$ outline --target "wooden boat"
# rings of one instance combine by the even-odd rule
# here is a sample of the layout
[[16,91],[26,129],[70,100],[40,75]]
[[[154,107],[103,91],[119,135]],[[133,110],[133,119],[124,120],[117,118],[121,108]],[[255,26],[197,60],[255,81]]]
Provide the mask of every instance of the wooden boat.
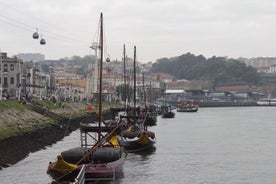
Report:
[[[152,104],[151,96],[151,92],[147,95],[145,88],[145,73],[143,73],[142,81],[143,87],[143,96],[145,108],[144,106],[143,110],[145,113],[146,111],[147,116],[144,123],[148,126],[156,126],[157,122],[157,117],[158,115],[157,108],[156,106]],[[151,91],[152,87],[151,82],[150,80],[150,86],[149,84],[150,91]],[[149,104],[146,103],[149,102]]]
[[152,150],[156,141],[155,135],[153,132],[145,130],[141,130],[136,126],[131,126],[126,130],[122,131],[120,141],[119,139],[120,144],[124,147],[127,152],[134,153],[140,152],[148,150]]
[[174,118],[175,117],[175,113],[171,110],[169,106],[162,106],[161,109],[161,117],[164,118]]
[[[81,158],[77,163],[70,162],[70,157],[63,157],[62,154],[57,156],[57,161],[53,163],[49,163],[47,172],[55,181],[62,182],[73,182],[83,167],[84,167],[85,177],[85,181],[98,181],[107,180],[114,181],[118,175],[122,173],[124,162],[124,153],[120,146],[118,142],[118,136],[112,136],[112,138],[108,138],[108,143],[104,144],[100,143],[101,144],[96,145],[85,154],[85,151]],[[67,150],[72,157],[74,157],[72,150]],[[77,150],[79,148],[74,148]],[[79,157],[77,155],[75,158]]]
[[156,123],[157,119],[154,119],[154,117],[150,111],[150,108],[146,108],[142,109],[140,107],[136,107],[136,69],[135,71],[136,66],[135,61],[136,63],[136,47],[134,47],[134,99],[133,101],[134,107],[126,107],[126,109],[125,116],[121,116],[122,119],[125,123],[126,127],[121,133],[120,139],[119,141],[126,151],[129,152],[136,153],[148,150],[152,150],[156,141],[155,136],[156,135],[152,132],[147,130],[148,126],[152,126],[156,125]]
[[190,101],[184,101],[180,104],[177,106],[177,112],[197,112],[198,110],[198,106],[197,102],[193,100],[188,100]]
[[[87,123],[82,123],[80,127],[81,135],[81,147],[68,150],[63,152],[57,156],[57,161],[49,164],[47,172],[55,181],[62,182],[73,182],[82,169],[84,170],[84,176],[86,182],[93,181],[110,180],[114,181],[116,177],[121,173],[124,164],[125,154],[123,147],[119,143],[119,137],[118,133],[121,125],[120,123],[111,124],[113,123],[107,123],[102,120],[102,76],[103,54],[103,16],[101,12],[100,21],[100,39],[99,43],[101,51],[100,59],[99,74],[99,91],[98,102],[99,110],[97,114],[98,119],[98,123],[89,124]],[[87,139],[91,137],[92,138],[90,141]]]
[[149,122],[148,116],[149,117],[151,113],[147,111],[141,110],[138,107],[137,109],[129,110],[129,108],[125,114],[120,116],[120,117],[123,123],[124,121],[124,126],[122,126],[122,130],[120,134],[120,140],[119,138],[120,145],[122,145],[126,151],[132,153],[136,153],[153,150],[155,145],[156,141],[155,133],[151,131],[148,130]]
[[[124,160],[124,153],[120,146],[118,142],[119,138],[117,134],[118,125],[117,128],[113,128],[112,131],[107,134],[91,148],[87,148],[91,146],[90,145],[85,137],[92,136],[88,133],[98,131],[98,126],[81,125],[81,127],[82,147],[70,149],[63,152],[57,156],[57,161],[49,164],[48,170],[47,172],[51,177],[57,181],[68,181],[73,182],[76,177],[84,165],[85,177],[85,181],[110,180],[115,180],[115,177],[121,173],[123,168]],[[109,127],[102,126],[103,132],[111,128]]]
[[[165,97],[164,96],[165,100],[165,103],[163,104],[162,102],[161,111],[161,117],[164,118],[173,118],[175,117],[175,113],[171,110],[174,110],[170,107],[172,106],[168,104],[167,101],[167,95],[168,94],[164,93]],[[165,91],[167,87],[166,88],[166,83],[165,86]]]
[[152,113],[154,112],[148,112],[148,116],[146,117],[144,118],[146,118],[145,123],[146,126],[156,126],[157,124],[157,115],[155,114]]
[[166,112],[162,112],[161,117],[164,118],[174,118],[175,117],[175,113],[172,111],[164,111]]

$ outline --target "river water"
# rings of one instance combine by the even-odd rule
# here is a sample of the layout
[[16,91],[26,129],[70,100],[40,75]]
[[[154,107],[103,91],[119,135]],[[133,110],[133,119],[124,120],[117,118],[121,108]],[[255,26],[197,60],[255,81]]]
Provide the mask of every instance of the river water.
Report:
[[[124,167],[124,176],[115,183],[121,184],[166,184],[170,183],[177,184],[264,184],[276,184],[276,107],[238,107],[228,108],[200,108],[198,112],[192,113],[176,112],[176,117],[173,119],[166,119],[158,118],[157,126],[148,128],[155,133],[157,138],[156,149],[154,153],[146,155],[128,154]],[[79,131],[75,131],[58,143],[31,154],[25,159],[14,165],[0,171],[0,183],[6,183],[13,184],[17,183],[26,184],[48,184],[51,180],[46,173],[48,162],[54,160],[57,154],[66,149],[80,145],[80,140]]]

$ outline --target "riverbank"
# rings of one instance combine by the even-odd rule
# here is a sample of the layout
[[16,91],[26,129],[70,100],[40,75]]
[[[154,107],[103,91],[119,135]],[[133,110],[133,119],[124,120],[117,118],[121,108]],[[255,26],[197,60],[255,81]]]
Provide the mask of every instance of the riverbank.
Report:
[[[16,163],[28,156],[29,153],[37,151],[60,140],[71,132],[78,129],[80,122],[91,122],[96,121],[95,107],[94,112],[86,112],[86,103],[65,103],[64,107],[56,107],[52,104],[41,106],[41,104],[33,104],[17,105],[13,106],[14,102],[10,102],[1,102],[0,106],[4,104],[4,106],[10,103],[11,107],[1,108],[0,117],[0,169]],[[105,111],[104,115],[107,119],[110,115],[109,111]]]
[[199,102],[199,107],[232,107],[249,106],[258,106],[257,102],[240,102],[224,101],[209,101],[207,102]]

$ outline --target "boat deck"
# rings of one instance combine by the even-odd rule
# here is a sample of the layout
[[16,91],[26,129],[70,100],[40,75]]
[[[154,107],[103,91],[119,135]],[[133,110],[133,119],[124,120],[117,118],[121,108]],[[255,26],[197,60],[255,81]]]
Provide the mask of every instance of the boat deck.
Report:
[[83,132],[99,132],[97,131],[101,130],[101,132],[108,132],[112,131],[114,127],[111,127],[103,126],[100,128],[96,126],[80,126],[80,130]]

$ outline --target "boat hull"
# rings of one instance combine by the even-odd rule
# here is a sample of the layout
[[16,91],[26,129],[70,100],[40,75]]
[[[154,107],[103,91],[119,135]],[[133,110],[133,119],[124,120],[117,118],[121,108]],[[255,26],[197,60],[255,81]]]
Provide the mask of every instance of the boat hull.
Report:
[[147,135],[142,135],[142,136],[134,138],[125,138],[123,137],[119,140],[121,145],[123,146],[126,151],[131,153],[140,152],[148,150],[151,150],[153,148],[156,141],[155,138],[152,138]]
[[177,108],[177,112],[197,112],[198,110],[198,108]]
[[145,125],[148,126],[156,126],[157,118],[156,116],[151,116],[147,117],[147,119],[145,121]]
[[179,104],[178,105],[176,110],[178,111],[176,112],[197,112],[198,110],[198,102],[193,100],[187,100],[185,101],[184,101]]
[[261,99],[257,101],[257,105],[262,106],[276,106],[276,99]]
[[[85,180],[88,181],[106,180],[110,180],[114,181],[115,179],[115,177],[119,177],[122,174],[123,170],[124,161],[124,157],[122,157],[118,160],[105,164],[86,164],[85,167]],[[79,169],[81,169],[81,166],[79,166]]]
[[162,113],[162,118],[174,118],[175,117],[175,113],[171,111],[170,112],[166,112]]
[[65,173],[63,173],[54,169],[51,164],[49,165],[47,173],[56,181],[68,181],[73,182],[84,165],[85,175],[85,179],[86,181],[109,180],[113,180],[122,173],[123,169],[124,161],[125,158],[122,156],[121,158],[115,161],[107,163],[101,163],[93,164],[95,163],[82,164],[78,165],[77,168],[69,172]]

